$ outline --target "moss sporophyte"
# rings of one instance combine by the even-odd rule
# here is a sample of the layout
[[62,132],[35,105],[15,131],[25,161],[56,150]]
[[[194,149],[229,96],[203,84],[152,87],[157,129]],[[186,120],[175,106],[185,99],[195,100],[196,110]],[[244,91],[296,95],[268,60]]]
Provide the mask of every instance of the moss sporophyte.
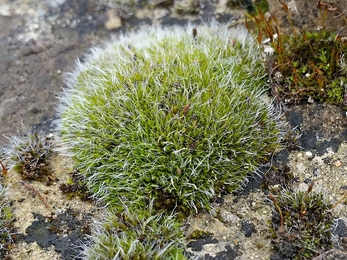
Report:
[[[233,191],[243,183],[247,175],[255,171],[278,146],[280,135],[278,116],[271,103],[266,103],[263,98],[268,89],[266,74],[257,44],[253,42],[245,30],[231,29],[223,25],[212,24],[204,27],[173,27],[164,29],[159,27],[147,28],[121,36],[91,50],[83,63],[77,61],[76,68],[67,78],[67,88],[60,98],[58,129],[65,145],[73,155],[75,167],[85,177],[88,189],[98,198],[109,205],[113,212],[137,212],[139,217],[151,202],[155,211],[166,210],[187,214],[210,208],[210,199],[222,190]],[[94,240],[97,247],[100,241]],[[117,252],[124,250],[118,247]]]

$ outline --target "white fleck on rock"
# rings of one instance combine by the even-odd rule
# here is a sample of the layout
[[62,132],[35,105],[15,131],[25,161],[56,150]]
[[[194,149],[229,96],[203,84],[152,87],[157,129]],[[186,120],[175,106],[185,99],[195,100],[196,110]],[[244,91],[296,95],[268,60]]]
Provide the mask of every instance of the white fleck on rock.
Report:
[[312,152],[308,151],[305,153],[308,158],[312,158],[313,154]]
[[340,160],[338,160],[334,162],[334,165],[337,167],[341,167],[342,163]]
[[298,191],[306,192],[308,189],[308,185],[305,183],[300,183],[297,189],[298,189]]
[[237,216],[229,212],[224,209],[221,209],[220,211],[220,215],[223,222],[229,224],[235,224],[239,222],[240,220],[241,219]]
[[320,157],[315,156],[317,157],[313,158],[312,163],[313,161],[313,165],[317,166],[321,166],[324,165],[324,162],[322,158]]
[[304,164],[305,163],[299,162],[296,163],[292,165],[293,167],[293,171],[295,171],[299,173],[304,174],[306,170],[306,168]]

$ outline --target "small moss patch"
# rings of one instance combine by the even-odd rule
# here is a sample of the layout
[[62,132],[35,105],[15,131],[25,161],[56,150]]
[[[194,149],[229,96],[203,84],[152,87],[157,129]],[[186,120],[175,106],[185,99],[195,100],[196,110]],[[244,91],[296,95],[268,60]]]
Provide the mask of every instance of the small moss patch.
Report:
[[85,249],[84,253],[87,259],[137,259],[141,260],[150,259],[161,259],[182,260],[187,259],[184,255],[181,247],[184,240],[183,233],[181,229],[181,225],[175,218],[175,216],[165,214],[164,212],[155,212],[151,204],[150,206],[133,214],[127,208],[121,213],[109,212],[103,223],[98,224],[94,227],[92,239],[94,243],[90,247]]
[[273,231],[273,240],[275,249],[283,255],[292,259],[310,259],[331,248],[332,248],[332,236],[333,216],[331,212],[332,206],[323,196],[321,192],[308,192],[284,190],[276,197],[275,208],[272,221]]
[[52,144],[50,139],[45,136],[42,132],[29,132],[25,135],[21,136],[13,136],[9,138],[9,144],[3,148],[6,158],[10,164],[21,176],[25,180],[32,180],[45,181],[50,184],[51,180],[50,178],[51,172],[49,161],[50,156],[52,153]]
[[[320,30],[304,31],[297,31],[292,22],[292,15],[287,4],[280,1],[284,10],[287,14],[287,19],[291,26],[292,31],[289,35],[282,32],[275,15],[259,11],[257,16],[246,15],[251,22],[246,22],[247,29],[255,35],[258,42],[262,49],[268,56],[266,56],[266,65],[270,79],[272,91],[278,102],[282,102],[286,104],[294,104],[304,100],[311,102],[315,100],[336,104],[340,104],[347,105],[346,87],[347,79],[347,68],[345,57],[347,50],[347,44],[346,39],[337,33],[326,31],[324,25],[326,15],[330,10],[328,5],[318,2],[322,24]],[[346,19],[342,14],[337,16]]]

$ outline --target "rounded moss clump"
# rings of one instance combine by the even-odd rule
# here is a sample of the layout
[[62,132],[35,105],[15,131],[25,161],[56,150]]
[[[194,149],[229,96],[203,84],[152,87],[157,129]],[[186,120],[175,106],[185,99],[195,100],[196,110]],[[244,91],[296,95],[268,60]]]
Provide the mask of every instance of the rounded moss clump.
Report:
[[100,260],[117,259],[159,259],[183,260],[187,258],[183,254],[183,249],[178,246],[182,246],[184,240],[183,233],[180,226],[173,215],[167,215],[163,213],[155,213],[151,205],[145,209],[137,211],[136,214],[132,213],[127,209],[122,213],[109,212],[104,222],[95,225],[92,232],[90,245],[87,245],[83,252],[83,259],[93,260],[96,259]]
[[145,28],[113,40],[101,47],[95,48],[68,78],[68,87],[61,98],[59,129],[63,140],[72,153],[77,169],[86,176],[90,190],[114,207],[121,201],[129,207],[142,207],[154,198],[156,208],[177,208],[186,212],[196,212],[198,208],[208,209],[215,193],[224,190],[231,191],[237,189],[247,175],[255,170],[278,145],[279,132],[276,115],[270,105],[264,103],[262,96],[267,89],[265,72],[257,47],[243,30],[229,30],[226,26],[195,28],[189,27]]
[[14,168],[22,177],[24,179],[36,180],[41,181],[49,181],[50,169],[48,160],[52,152],[52,144],[51,140],[41,132],[30,132],[23,136],[13,136],[9,138],[9,144],[2,149],[5,156],[10,165],[10,168]]
[[6,191],[6,189],[1,183],[0,185],[0,257],[1,259],[5,259],[9,249],[12,242],[12,236],[11,238],[12,233],[13,223],[14,220],[9,201],[5,195]]
[[284,190],[275,198],[275,210],[272,222],[274,239],[273,240],[276,250],[283,255],[292,259],[310,259],[331,248],[332,248],[332,238],[333,216],[331,211],[332,206],[329,202],[325,200],[321,192],[312,192],[292,191]]

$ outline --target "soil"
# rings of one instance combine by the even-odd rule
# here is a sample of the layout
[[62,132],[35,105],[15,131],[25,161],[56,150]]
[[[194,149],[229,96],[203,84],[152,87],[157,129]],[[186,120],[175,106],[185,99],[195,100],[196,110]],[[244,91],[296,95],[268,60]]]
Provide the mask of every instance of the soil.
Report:
[[[190,22],[198,24],[208,21],[213,18],[221,22],[230,22],[244,17],[237,11],[232,10],[226,6],[227,0],[200,0],[198,7],[177,11],[177,6],[170,3],[194,1],[138,1],[136,8],[122,8],[105,1],[86,0],[82,3],[78,0],[0,0],[0,121],[0,143],[7,144],[6,136],[22,134],[29,130],[42,130],[46,133],[54,132],[53,122],[56,118],[57,93],[62,92],[64,85],[64,74],[72,70],[76,58],[83,61],[84,53],[92,46],[120,33],[156,24],[166,26],[175,24],[184,25]],[[49,186],[35,181],[30,183],[44,198],[49,207],[32,191],[25,187],[16,172],[10,171],[5,182],[9,185],[8,195],[14,206],[16,235],[11,249],[7,255],[7,259],[78,259],[78,245],[87,239],[94,218],[102,216],[102,211],[89,202],[84,202],[76,198],[69,200],[59,189],[59,185],[65,182],[73,168],[68,159],[56,154],[52,159],[53,174],[56,182]],[[273,189],[279,186],[280,181],[285,181],[264,168],[265,175],[250,178],[242,191],[234,194],[220,195],[215,201],[213,211],[192,216],[187,220],[185,233],[189,236],[193,231],[200,230],[209,234],[202,238],[189,240],[186,249],[192,256],[200,256],[206,259],[285,259],[274,252],[269,233],[269,225],[274,209],[266,193],[261,188],[261,183],[269,182]],[[299,105],[288,110],[284,116],[289,123],[299,131],[299,148],[295,150],[283,150],[273,158],[273,163],[279,167],[284,164],[289,166],[294,187],[305,191],[311,181],[315,181],[314,189],[322,191],[332,203],[337,202],[347,190],[347,163],[345,159],[347,154],[347,121],[345,111],[340,107],[317,103]],[[334,210],[334,216],[337,220],[334,232],[334,249],[321,254],[324,259],[347,259],[347,205],[341,202]],[[292,1],[285,1],[293,14],[294,27],[315,29],[322,25],[318,15],[315,1]],[[344,26],[337,17],[347,10],[347,1],[326,1],[330,9],[336,13],[327,17],[326,26],[332,30],[338,30]],[[292,30],[291,26],[279,1],[269,0],[270,12],[276,15],[280,22],[282,30]]]

